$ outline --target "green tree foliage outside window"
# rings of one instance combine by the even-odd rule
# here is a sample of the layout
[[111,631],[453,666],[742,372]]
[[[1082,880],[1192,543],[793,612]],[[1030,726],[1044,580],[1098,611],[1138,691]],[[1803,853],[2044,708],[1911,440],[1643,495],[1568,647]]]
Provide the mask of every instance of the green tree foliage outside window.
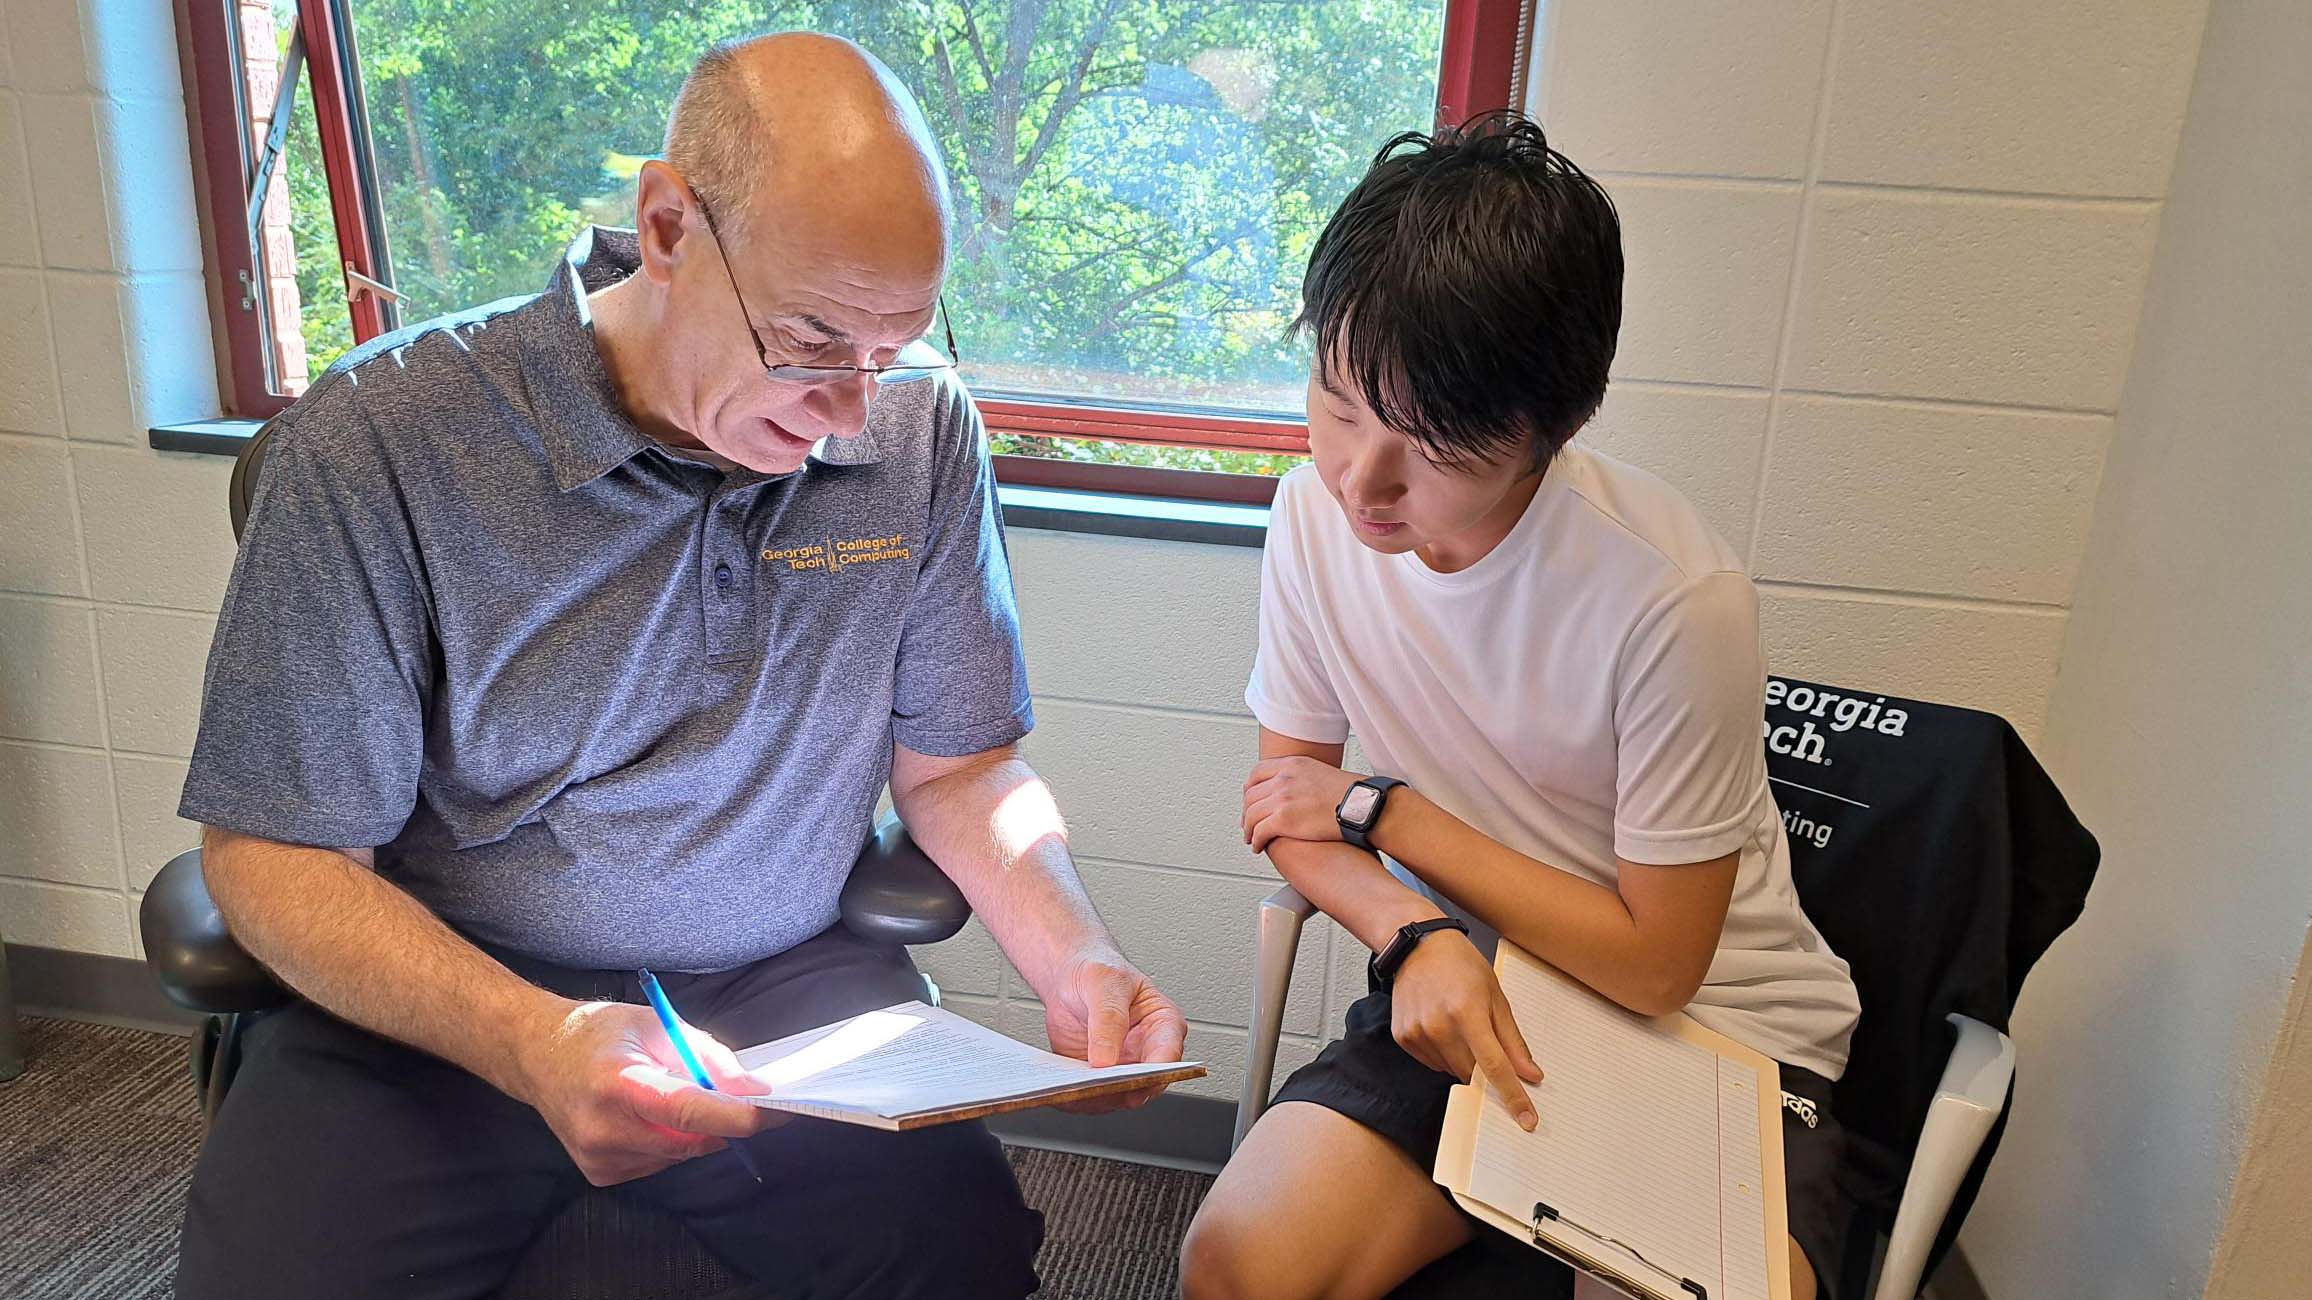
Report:
[[[701,0],[350,0],[395,279],[408,321],[537,289],[580,223],[632,224],[632,173],[660,145],[667,107],[696,53],[726,36],[806,28],[845,34],[882,57],[917,94],[945,146],[959,219],[949,298],[969,380],[978,393],[1063,394],[1133,405],[1298,414],[1307,356],[1283,334],[1297,307],[1300,274],[1323,220],[1388,135],[1429,122],[1444,13],[1440,0],[831,0],[821,3]],[[1274,474],[1298,457],[1005,437],[997,450],[1070,459]],[[321,169],[295,155],[310,126],[292,137],[291,172],[302,291],[312,305],[341,299]],[[316,373],[349,344],[341,313],[308,316],[307,343]]]

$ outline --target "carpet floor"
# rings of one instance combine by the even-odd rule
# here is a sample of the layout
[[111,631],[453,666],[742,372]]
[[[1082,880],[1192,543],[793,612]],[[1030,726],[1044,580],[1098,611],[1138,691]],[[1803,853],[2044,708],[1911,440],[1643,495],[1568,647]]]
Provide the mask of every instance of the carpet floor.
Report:
[[[0,1296],[13,1300],[161,1300],[172,1295],[178,1228],[201,1127],[181,1036],[55,1019],[29,1018],[23,1023],[28,1072],[0,1088]],[[1175,1295],[1177,1245],[1212,1179],[1205,1175],[1027,1148],[1008,1149],[1027,1199],[1047,1214],[1047,1239],[1039,1260],[1043,1296],[1062,1300],[1134,1300]]]

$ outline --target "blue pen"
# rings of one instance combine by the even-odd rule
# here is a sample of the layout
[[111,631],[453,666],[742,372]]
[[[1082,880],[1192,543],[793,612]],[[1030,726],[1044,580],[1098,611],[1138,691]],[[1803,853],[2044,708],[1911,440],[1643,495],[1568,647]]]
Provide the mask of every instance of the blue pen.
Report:
[[[688,1043],[684,1026],[654,975],[646,969],[638,970],[638,978],[646,997],[657,1016],[682,1063],[699,1086],[708,1091],[719,1091]],[[748,1172],[759,1182],[764,1182],[762,1173],[742,1140],[735,1140],[729,1145]]]

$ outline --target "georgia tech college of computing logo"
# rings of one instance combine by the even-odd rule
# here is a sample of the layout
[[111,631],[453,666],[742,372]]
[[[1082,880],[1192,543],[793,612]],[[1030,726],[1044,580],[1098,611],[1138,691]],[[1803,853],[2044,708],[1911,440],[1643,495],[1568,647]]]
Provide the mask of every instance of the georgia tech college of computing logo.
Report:
[[1765,689],[1766,709],[1784,708],[1801,721],[1798,726],[1776,725],[1771,715],[1763,721],[1762,734],[1767,748],[1777,754],[1792,756],[1817,765],[1830,765],[1833,760],[1826,755],[1825,736],[1810,719],[1828,718],[1828,732],[1843,733],[1859,727],[1893,737],[1903,737],[1908,720],[1907,710],[1888,706],[1884,695],[1867,700],[1805,685],[1793,686],[1779,679],[1769,679]]
[[766,563],[785,563],[792,572],[817,570],[831,572],[860,565],[912,561],[912,549],[904,532],[882,536],[844,539],[830,538],[821,542],[764,549],[759,557]]

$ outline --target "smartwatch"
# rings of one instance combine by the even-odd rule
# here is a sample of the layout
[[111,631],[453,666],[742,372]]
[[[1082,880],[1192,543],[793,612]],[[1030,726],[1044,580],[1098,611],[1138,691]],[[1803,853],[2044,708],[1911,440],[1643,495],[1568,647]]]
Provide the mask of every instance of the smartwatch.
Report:
[[1389,988],[1398,970],[1424,937],[1442,930],[1455,930],[1465,935],[1470,932],[1467,923],[1452,917],[1441,917],[1405,925],[1400,928],[1386,947],[1369,957],[1368,970],[1369,988],[1380,990]]
[[1336,808],[1336,818],[1343,840],[1355,847],[1368,851],[1377,851],[1368,838],[1381,816],[1389,792],[1405,783],[1383,775],[1361,779],[1349,788]]

